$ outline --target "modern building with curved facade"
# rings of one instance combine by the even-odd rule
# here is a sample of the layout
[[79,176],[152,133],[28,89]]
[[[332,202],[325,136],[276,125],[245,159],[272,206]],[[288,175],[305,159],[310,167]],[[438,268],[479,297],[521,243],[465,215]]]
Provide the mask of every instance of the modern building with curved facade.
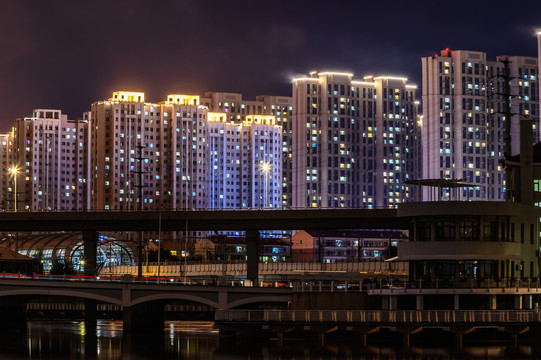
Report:
[[[84,251],[82,233],[65,232],[67,233],[48,233],[44,234],[23,236],[15,238],[9,238],[10,241],[4,241],[5,247],[12,247],[18,249],[18,253],[40,260],[43,265],[43,271],[47,274],[50,270],[55,259],[64,264],[70,264],[76,271],[82,271],[84,267]],[[124,241],[103,235],[100,235],[97,247],[97,261],[98,267],[113,265],[132,265],[134,262],[134,256],[136,247],[136,243]]]
[[402,261],[410,261],[410,279],[468,279],[534,277],[539,275],[538,251],[539,247],[539,219],[541,212],[538,207],[515,202],[445,201],[437,202],[421,202],[400,204],[397,215],[411,217],[410,242],[399,243],[398,258]]

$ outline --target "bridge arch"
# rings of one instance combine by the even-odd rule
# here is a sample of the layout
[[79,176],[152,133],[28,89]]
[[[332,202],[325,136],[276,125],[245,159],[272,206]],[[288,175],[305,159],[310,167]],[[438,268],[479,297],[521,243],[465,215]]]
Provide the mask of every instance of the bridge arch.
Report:
[[280,303],[286,303],[292,300],[290,297],[286,297],[282,298],[275,295],[270,295],[266,296],[259,296],[249,297],[239,300],[234,301],[228,304],[228,308],[231,309],[241,306],[251,304],[267,302]]
[[178,294],[170,293],[166,293],[164,294],[155,294],[146,296],[133,300],[129,305],[132,306],[149,302],[153,301],[170,300],[186,300],[207,305],[215,308],[219,308],[219,304],[216,302],[206,298],[189,294],[183,293],[176,293]]
[[98,294],[88,291],[82,291],[59,289],[43,289],[38,288],[34,289],[28,289],[6,290],[0,291],[0,297],[15,296],[62,296],[78,298],[83,299],[88,299],[100,301],[113,304],[122,306],[122,299],[115,298]]

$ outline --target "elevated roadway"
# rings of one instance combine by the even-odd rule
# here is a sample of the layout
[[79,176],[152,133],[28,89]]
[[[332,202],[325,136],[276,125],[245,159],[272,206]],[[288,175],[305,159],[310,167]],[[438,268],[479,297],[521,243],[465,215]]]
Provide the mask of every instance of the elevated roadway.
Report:
[[0,231],[157,231],[161,214],[161,225],[162,231],[181,231],[187,229],[201,231],[224,230],[298,230],[321,229],[408,229],[409,221],[407,217],[397,218],[397,209],[304,209],[300,210],[219,210],[171,211],[103,211],[75,212],[29,212],[25,211],[0,213]]
[[266,230],[354,229],[408,229],[410,225],[409,217],[398,217],[396,209],[294,209],[290,210],[208,210],[186,211],[99,211],[77,212],[4,212],[0,214],[0,231],[82,231],[85,253],[85,275],[94,275],[96,271],[96,247],[99,231],[157,231],[160,226],[162,231],[217,231],[236,230],[245,231],[247,248],[247,277],[253,284],[258,284],[258,253],[259,231]]

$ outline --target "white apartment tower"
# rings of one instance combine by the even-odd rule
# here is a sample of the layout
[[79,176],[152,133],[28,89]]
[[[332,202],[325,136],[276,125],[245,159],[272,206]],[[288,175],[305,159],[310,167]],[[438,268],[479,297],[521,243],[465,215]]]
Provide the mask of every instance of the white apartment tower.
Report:
[[14,208],[14,182],[16,178],[12,175],[11,169],[15,168],[13,163],[11,154],[13,147],[12,145],[13,141],[13,132],[6,134],[0,134],[0,156],[2,168],[2,174],[0,186],[0,203],[1,208],[6,210]]
[[377,206],[394,207],[401,202],[412,201],[412,192],[416,190],[406,182],[419,179],[421,175],[420,152],[420,130],[418,126],[417,113],[418,102],[415,97],[416,85],[406,83],[408,78],[387,76],[371,76],[365,77],[365,81],[373,83],[376,94],[375,113],[375,132],[376,136],[375,147],[376,178],[375,182]]
[[[539,79],[541,75],[541,30],[539,30],[537,31],[538,49],[538,65],[537,70],[538,70],[537,74],[538,78]],[[539,92],[538,100],[539,99],[541,99],[541,86],[538,86]],[[540,108],[540,113],[541,111],[541,106]]]
[[208,139],[210,151],[209,190],[208,208],[213,209],[274,209],[282,207],[282,127],[277,125],[275,116],[267,115],[246,115],[244,122],[231,122],[227,113],[212,113],[208,112]]
[[[462,188],[460,196],[474,200],[505,200],[505,175],[501,168],[500,161],[504,155],[505,121],[511,121],[511,156],[519,152],[518,127],[520,117],[526,116],[534,118],[534,140],[538,141],[539,120],[538,105],[537,59],[533,58],[513,56],[500,56],[497,61],[487,61],[485,52],[444,49],[439,55],[422,58],[423,84],[422,94],[424,116],[422,128],[423,179],[460,179],[472,186]],[[509,61],[511,118],[506,120],[505,111],[505,74],[503,60]],[[444,199],[448,199],[450,195],[448,189],[442,189],[439,195]]]
[[404,182],[417,178],[416,152],[417,130],[415,99],[415,86],[407,84],[407,79],[387,76],[368,76],[361,81],[353,79],[353,74],[330,72],[311,72],[310,76],[293,80],[293,201],[293,207],[347,207],[355,208],[392,207],[410,198],[410,187]]
[[[84,210],[87,206],[84,195],[87,190],[88,168],[85,158],[85,150],[86,144],[84,140],[88,125],[86,120],[68,120],[66,115],[59,110],[49,109],[35,109],[32,117],[16,119],[13,129],[13,150],[11,154],[11,162],[9,166],[12,171],[11,177],[17,180],[17,208],[38,211],[69,210]],[[10,208],[15,208],[14,201]],[[15,191],[15,185],[10,191]]]
[[[169,209],[203,209],[207,207],[207,154],[208,150],[207,135],[207,109],[199,104],[199,96],[169,94],[166,100],[157,104],[145,102],[145,95],[141,92],[132,92],[118,91],[109,100],[92,103],[91,118],[91,205],[92,209],[144,210],[164,208]],[[138,195],[142,190],[142,200]]]
[[243,99],[242,94],[237,93],[219,92],[206,92],[204,97],[201,99],[201,103],[209,108],[209,111],[219,113],[225,113],[227,122],[238,124],[243,124],[248,116],[261,115],[274,116],[276,125],[281,126],[282,130],[282,207],[290,207],[292,204],[292,190],[291,186],[292,172],[292,98],[284,96],[261,95],[256,97],[256,100],[249,100]]

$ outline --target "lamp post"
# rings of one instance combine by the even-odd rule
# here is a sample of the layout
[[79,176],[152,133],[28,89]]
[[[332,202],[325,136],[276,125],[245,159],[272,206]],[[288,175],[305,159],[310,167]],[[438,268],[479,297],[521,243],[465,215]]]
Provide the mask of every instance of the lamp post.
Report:
[[19,169],[16,167],[11,167],[9,170],[12,175],[14,179],[14,211],[17,212],[17,174],[19,173]]
[[265,175],[265,197],[264,206],[265,210],[267,208],[268,194],[268,177],[270,170],[271,172],[272,167],[271,163],[267,162],[263,162],[261,165],[261,169],[260,169]]
[[158,266],[157,279],[158,285],[160,281],[161,259],[161,225],[162,207],[160,207],[159,212],[158,240]]

